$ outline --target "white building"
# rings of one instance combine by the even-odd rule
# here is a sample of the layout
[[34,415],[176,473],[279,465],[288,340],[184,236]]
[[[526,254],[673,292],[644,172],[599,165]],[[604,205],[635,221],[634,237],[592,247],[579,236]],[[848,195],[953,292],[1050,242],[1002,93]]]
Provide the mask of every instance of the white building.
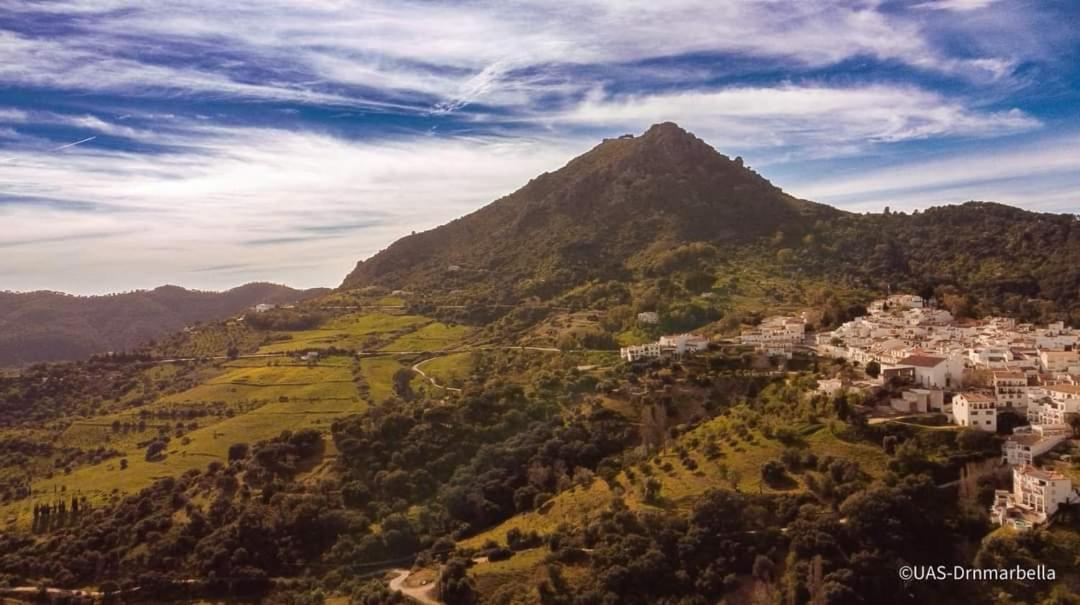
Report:
[[987,394],[976,392],[963,392],[954,396],[952,406],[952,413],[955,424],[990,432],[997,432],[997,414],[994,399]]
[[1026,409],[1028,388],[1027,377],[1023,372],[1015,371],[1000,370],[993,372],[993,386],[995,399],[999,408],[1010,409]]
[[1029,465],[1014,467],[1013,474],[1013,488],[1011,492],[1000,490],[995,493],[995,501],[991,509],[991,519],[1000,525],[1010,525],[1018,529],[1026,529],[1048,520],[1058,509],[1060,505],[1075,499],[1071,482],[1068,478],[1057,472],[1039,469]]
[[789,352],[796,345],[802,344],[805,338],[805,330],[806,322],[805,317],[775,316],[764,319],[759,325],[742,331],[740,338],[741,343],[753,346],[770,354],[781,354]]
[[709,342],[708,338],[698,335],[686,333],[677,335],[661,336],[658,343],[662,349],[671,349],[672,354],[679,355],[707,350]]
[[1046,372],[1056,373],[1065,372],[1070,372],[1070,368],[1080,366],[1080,354],[1076,351],[1041,350],[1039,353],[1039,358],[1041,369]]
[[1010,465],[1033,465],[1036,457],[1043,455],[1067,439],[1073,433],[1068,425],[1032,425],[1025,427],[1017,427],[1003,444],[1003,459]]
[[1057,425],[1068,424],[1068,416],[1075,414],[1080,414],[1080,385],[1066,384],[1059,384],[1045,387],[1046,397],[1030,405],[1028,409],[1028,420],[1034,424],[1040,424]]
[[660,344],[656,342],[639,345],[634,345],[620,348],[620,357],[627,362],[634,362],[641,359],[655,359],[661,357],[662,351]]
[[917,413],[940,412],[944,410],[944,392],[937,389],[930,389],[914,388],[903,390],[900,398],[891,400],[891,407],[903,413]]
[[962,378],[964,367],[963,359],[958,357],[944,357],[921,354],[907,356],[895,365],[902,367],[910,367],[914,369],[915,379],[916,384],[925,388],[956,388],[962,385]]
[[272,310],[277,306],[273,304],[263,303],[259,303],[261,304],[256,304],[253,308],[256,313],[261,313]]
[[663,336],[656,342],[630,346],[620,348],[620,356],[624,361],[632,362],[642,359],[654,359],[666,356],[680,356],[707,350],[710,341],[706,337],[688,333],[683,334]]
[[638,323],[651,325],[658,324],[660,319],[658,313],[654,311],[645,311],[637,314],[637,319]]

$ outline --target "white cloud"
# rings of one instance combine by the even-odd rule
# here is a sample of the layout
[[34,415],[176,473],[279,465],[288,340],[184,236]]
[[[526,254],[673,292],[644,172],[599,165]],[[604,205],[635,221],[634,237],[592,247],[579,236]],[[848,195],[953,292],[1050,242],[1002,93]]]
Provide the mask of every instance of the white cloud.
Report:
[[965,12],[982,9],[994,4],[998,0],[932,0],[915,5],[917,8]]
[[974,150],[912,162],[899,163],[887,167],[837,175],[822,180],[813,176],[791,179],[786,185],[793,194],[818,201],[858,208],[879,209],[885,205],[915,208],[973,200],[992,201],[1056,211],[1076,212],[1080,206],[1080,157],[1074,151],[1080,148],[1080,135],[1068,134],[1019,145],[1004,144],[991,148]]
[[[98,292],[171,282],[198,287],[225,287],[251,279],[271,279],[301,286],[336,285],[357,260],[371,254],[411,230],[430,228],[470,211],[518,187],[540,172],[554,169],[585,149],[538,139],[521,140],[420,138],[387,142],[356,143],[324,135],[269,129],[194,128],[189,135],[174,135],[169,144],[184,145],[185,152],[151,156],[76,147],[54,153],[26,152],[15,162],[0,165],[0,189],[13,198],[35,201],[1,205],[0,272],[16,276],[5,280],[5,287],[20,289],[51,288],[82,292]],[[198,270],[226,265],[232,269]]]
[[[329,0],[298,3],[286,0],[236,0],[226,3],[199,0],[90,2],[86,0],[45,2],[10,0],[3,4],[11,11],[42,10],[83,15],[86,33],[45,39],[0,32],[0,82],[94,90],[177,90],[303,102],[378,105],[379,101],[354,93],[327,93],[319,86],[333,84],[376,88],[390,96],[389,107],[415,109],[416,95],[434,96],[439,107],[447,110],[475,101],[526,104],[541,91],[550,83],[533,75],[518,80],[517,71],[541,72],[553,65],[613,65],[693,53],[728,53],[784,61],[798,66],[820,67],[862,55],[907,64],[920,68],[993,80],[1009,75],[1017,61],[1012,52],[955,58],[931,44],[922,20],[881,11],[874,0],[808,0],[804,2],[679,0],[659,3],[640,0],[569,0],[554,7],[538,0],[448,3],[389,0]],[[227,51],[242,58],[239,63],[199,68],[165,61],[135,60],[149,39],[158,44],[187,44],[192,51]],[[229,68],[251,66],[309,77],[310,86],[271,77],[257,84],[244,81]],[[974,6],[987,0],[941,0],[941,8]]]
[[849,153],[875,143],[889,143],[947,136],[991,136],[1038,128],[1038,120],[1019,111],[981,112],[922,89],[879,85],[846,88],[786,85],[778,87],[735,87],[711,91],[693,91],[664,94],[614,97],[597,92],[566,112],[539,118],[554,123],[572,123],[584,125],[603,125],[633,130],[643,124],[673,119],[723,149],[782,149],[804,155],[824,156]]

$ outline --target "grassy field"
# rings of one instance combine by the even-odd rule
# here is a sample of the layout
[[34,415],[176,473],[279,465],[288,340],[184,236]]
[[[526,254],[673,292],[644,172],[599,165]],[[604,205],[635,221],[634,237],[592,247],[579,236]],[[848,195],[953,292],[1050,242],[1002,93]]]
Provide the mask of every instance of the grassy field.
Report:
[[[174,438],[170,441],[165,459],[156,461],[146,461],[142,448],[127,451],[128,468],[121,471],[118,457],[97,465],[80,468],[67,475],[58,475],[52,478],[35,482],[33,486],[36,499],[48,499],[57,493],[79,493],[87,496],[93,501],[100,502],[113,493],[125,494],[135,492],[161,477],[177,476],[191,469],[201,469],[214,460],[226,462],[229,445],[240,442],[251,443],[275,437],[283,431],[310,428],[328,430],[331,422],[338,417],[364,411],[368,406],[357,398],[349,402],[308,400],[268,404],[247,413],[224,419],[186,434],[182,439]],[[21,517],[31,512],[34,498],[18,502],[18,512]],[[5,510],[7,516],[13,511]]]
[[190,402],[276,401],[283,397],[296,398],[348,399],[356,396],[351,373],[348,367],[336,361],[332,361],[314,366],[291,364],[230,368],[224,373],[192,389],[166,397],[165,402]]
[[[229,445],[241,442],[250,444],[277,436],[283,431],[310,428],[329,430],[330,423],[336,418],[365,411],[369,404],[360,398],[352,379],[351,358],[332,359],[314,367],[287,365],[252,366],[241,361],[208,382],[133,411],[74,422],[57,439],[57,444],[88,448],[102,445],[122,451],[129,468],[120,470],[120,457],[34,481],[35,496],[0,510],[0,518],[9,519],[14,515],[25,521],[36,499],[49,499],[60,493],[80,493],[99,503],[112,494],[132,493],[165,476],[176,476],[188,470],[205,468],[212,461],[226,461]],[[157,436],[157,427],[164,424],[174,427],[177,422],[196,426],[181,436],[172,435],[163,460],[145,460],[145,443]],[[137,425],[141,418],[145,421],[145,430],[113,431],[113,420]],[[188,420],[182,411],[200,408],[213,412]],[[148,413],[140,418],[138,410]],[[168,416],[169,411],[182,412]]]
[[322,348],[335,347],[349,349],[367,348],[369,340],[380,342],[379,337],[385,339],[393,334],[430,321],[427,317],[412,315],[397,315],[385,313],[374,313],[370,314],[351,314],[336,318],[316,329],[280,333],[287,339],[265,345],[259,349],[259,353],[273,353],[288,352],[312,348]]
[[468,377],[472,370],[473,359],[471,352],[461,352],[433,358],[422,363],[420,367],[427,375],[435,379],[439,384],[453,386],[458,382]]
[[376,357],[367,357],[360,360],[360,370],[364,380],[368,387],[368,400],[374,403],[382,402],[393,395],[393,378],[395,371],[407,367],[391,356],[380,356]]
[[449,325],[439,322],[433,322],[398,338],[385,345],[382,349],[392,351],[428,351],[443,350],[459,343],[472,332],[470,328],[460,325]]

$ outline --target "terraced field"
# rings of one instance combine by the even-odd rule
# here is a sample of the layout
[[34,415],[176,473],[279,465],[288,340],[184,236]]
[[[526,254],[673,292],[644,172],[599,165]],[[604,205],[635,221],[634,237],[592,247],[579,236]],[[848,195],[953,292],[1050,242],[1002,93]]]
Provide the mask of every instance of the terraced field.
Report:
[[[352,379],[352,358],[332,358],[312,367],[293,364],[253,366],[249,360],[240,361],[206,383],[133,411],[75,422],[58,438],[57,443],[85,447],[105,446],[123,451],[128,467],[121,470],[120,457],[34,482],[35,497],[0,510],[0,519],[16,515],[25,522],[36,499],[48,499],[58,493],[79,493],[99,502],[114,494],[132,493],[161,477],[178,475],[192,469],[201,469],[212,461],[226,462],[229,445],[240,442],[251,443],[275,437],[283,431],[312,428],[328,430],[331,422],[338,417],[365,411],[368,405],[360,396]],[[171,434],[178,421],[187,429],[182,436],[171,436],[164,459],[147,461],[144,444],[158,435],[158,426],[167,425]],[[115,431],[113,421],[130,424],[131,430]],[[207,414],[192,418],[184,412],[202,410]],[[144,425],[141,430],[134,427],[141,421]]]
[[193,389],[167,397],[164,401],[177,402],[201,401],[205,402],[224,401],[276,401],[283,397],[290,398],[343,399],[355,398],[356,394],[351,374],[346,366],[337,364],[322,364],[315,366],[289,364],[257,367],[237,367]]
[[398,315],[382,313],[372,314],[351,314],[336,318],[316,329],[297,331],[282,333],[287,339],[265,345],[259,349],[258,353],[276,353],[289,352],[313,348],[324,348],[335,347],[345,349],[357,349],[368,348],[368,341],[374,338],[377,342],[381,336],[385,340],[396,332],[405,331],[430,321],[427,317],[412,315]]
[[[711,461],[695,448],[689,448],[689,456],[698,465],[695,470],[688,469],[671,449],[649,460],[650,475],[643,474],[640,465],[632,466],[630,475],[624,470],[616,478],[624,488],[622,499],[632,509],[678,510],[685,512],[711,488],[731,489],[736,484],[741,492],[762,492],[800,491],[806,489],[799,477],[793,477],[795,483],[787,490],[775,490],[762,482],[760,468],[766,461],[778,459],[784,447],[780,442],[763,437],[760,433],[750,432],[753,442],[739,439],[735,445],[718,440],[720,455]],[[587,488],[578,487],[558,494],[541,509],[516,516],[502,524],[463,541],[463,545],[478,548],[490,539],[505,545],[506,534],[512,527],[523,531],[550,532],[563,523],[581,526],[597,516],[609,506],[615,495],[604,480],[596,480]],[[887,457],[880,449],[867,444],[849,443],[841,440],[825,428],[818,428],[805,438],[808,449],[820,457],[831,456],[858,461],[862,469],[872,476],[879,477],[884,473]],[[728,419],[720,416],[679,438],[679,443],[684,445],[696,439],[701,442],[709,434],[719,432]],[[641,488],[648,476],[661,481],[659,503],[650,504],[643,501]]]
[[392,351],[436,351],[446,349],[458,344],[469,335],[472,329],[461,325],[449,325],[439,322],[433,322],[406,334],[392,341],[383,347],[383,350]]

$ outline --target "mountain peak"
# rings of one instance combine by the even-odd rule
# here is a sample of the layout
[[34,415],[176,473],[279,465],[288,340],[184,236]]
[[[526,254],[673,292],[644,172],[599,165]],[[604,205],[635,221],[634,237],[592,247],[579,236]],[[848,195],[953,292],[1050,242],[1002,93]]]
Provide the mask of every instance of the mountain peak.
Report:
[[460,289],[457,272],[448,277],[447,266],[472,268],[467,277],[491,282],[487,285],[522,296],[549,296],[588,279],[613,279],[627,274],[639,254],[691,242],[736,242],[783,232],[796,234],[819,218],[837,215],[836,209],[793,198],[756,173],[724,155],[673,122],[661,122],[637,137],[629,135],[607,140],[557,171],[540,176],[519,190],[447,225],[402,239],[361,264],[346,278],[344,286],[381,285],[435,289]]

